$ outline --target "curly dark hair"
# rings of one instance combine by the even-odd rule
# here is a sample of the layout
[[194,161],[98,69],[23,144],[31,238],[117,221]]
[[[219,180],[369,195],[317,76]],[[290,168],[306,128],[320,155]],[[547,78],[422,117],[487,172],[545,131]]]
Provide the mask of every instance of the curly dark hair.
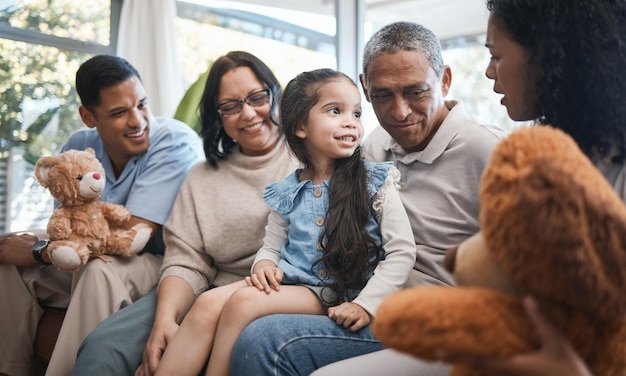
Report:
[[507,32],[511,38],[527,49],[530,57],[529,67],[530,77],[536,89],[535,102],[538,124],[549,124],[562,129],[572,136],[586,154],[606,156],[617,150],[617,161],[623,161],[626,154],[626,76],[624,72],[626,65],[626,0],[487,0],[487,8],[490,12],[490,20]]
[[231,70],[240,67],[249,67],[261,83],[271,90],[271,106],[270,119],[274,125],[278,126],[278,103],[282,90],[280,83],[267,65],[257,57],[245,51],[231,51],[217,59],[212,65],[209,72],[200,104],[201,134],[203,141],[206,160],[212,167],[217,167],[217,162],[226,158],[236,143],[225,131],[219,114],[216,107],[222,77]]
[[[314,266],[321,262],[327,272],[326,286],[333,290],[335,299],[324,303],[335,305],[350,299],[349,289],[359,289],[363,288],[371,271],[381,259],[382,247],[368,232],[366,226],[373,212],[367,188],[367,175],[359,146],[351,157],[335,160],[334,170],[329,187],[329,208],[326,214],[325,225],[319,240],[322,256]],[[281,123],[285,137],[291,150],[305,167],[310,166],[311,162],[304,141],[296,136],[296,130],[308,120],[309,112],[319,99],[321,88],[330,81],[345,80],[355,84],[349,77],[342,73],[331,69],[320,69],[301,73],[287,84],[281,102]]]

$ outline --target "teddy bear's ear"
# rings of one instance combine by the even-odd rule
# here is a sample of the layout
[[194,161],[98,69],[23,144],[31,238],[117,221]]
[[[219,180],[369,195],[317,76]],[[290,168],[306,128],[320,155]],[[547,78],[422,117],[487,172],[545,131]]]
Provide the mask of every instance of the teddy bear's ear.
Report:
[[89,153],[95,156],[95,150],[93,148],[89,147],[84,150],[84,151]]
[[35,166],[35,174],[36,178],[41,185],[45,188],[49,188],[49,173],[50,169],[58,163],[58,157],[51,156],[47,156],[39,159]]

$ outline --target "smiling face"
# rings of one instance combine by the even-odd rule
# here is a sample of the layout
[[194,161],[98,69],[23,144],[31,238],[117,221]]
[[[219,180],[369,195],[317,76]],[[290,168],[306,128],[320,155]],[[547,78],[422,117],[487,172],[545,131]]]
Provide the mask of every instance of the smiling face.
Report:
[[126,80],[100,90],[100,100],[99,104],[89,109],[81,105],[79,111],[82,119],[89,128],[96,128],[103,142],[104,147],[113,164],[116,175],[120,174],[126,164],[132,157],[145,153],[149,145],[149,139],[150,123],[152,116],[147,103],[147,97],[143,86],[138,77],[134,76]]
[[494,92],[504,95],[500,103],[506,107],[509,118],[515,121],[524,121],[536,118],[534,107],[534,90],[529,78],[528,64],[529,58],[527,50],[511,38],[507,32],[490,16],[487,29],[486,45],[491,55],[490,61],[485,73],[488,78],[494,81]]
[[451,80],[451,72],[449,67],[444,67],[443,77],[439,78],[422,52],[402,50],[395,53],[384,53],[373,58],[368,67],[366,83],[362,75],[361,80],[367,100],[371,102],[379,122],[392,138],[408,152],[420,151],[424,149],[432,138],[443,121],[449,110],[445,107],[444,98],[449,91]]
[[[278,127],[273,124],[270,119],[271,103],[267,103],[257,107],[244,103],[240,113],[227,117],[221,116],[222,121],[226,134],[238,143],[242,153],[252,156],[264,155],[273,149],[277,143],[280,136]],[[229,100],[239,100],[266,88],[255,75],[249,67],[238,67],[223,75],[220,82],[220,88],[216,103],[222,103]]]
[[342,77],[328,81],[320,85],[318,89],[319,98],[309,112],[306,122],[296,131],[295,135],[303,140],[307,151],[311,159],[318,169],[333,166],[334,160],[349,157],[353,155],[363,136],[363,126],[360,119],[362,114],[360,95],[357,88],[351,80]]

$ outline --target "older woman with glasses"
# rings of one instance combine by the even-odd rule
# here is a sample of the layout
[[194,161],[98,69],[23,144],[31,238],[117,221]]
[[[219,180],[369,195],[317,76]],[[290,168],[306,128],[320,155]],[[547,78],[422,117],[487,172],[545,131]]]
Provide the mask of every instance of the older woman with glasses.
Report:
[[73,373],[77,375],[102,374],[129,374],[144,375],[153,374],[167,345],[198,295],[209,288],[241,280],[248,275],[256,252],[262,246],[269,210],[262,199],[265,186],[284,177],[299,165],[290,153],[278,126],[278,104],[281,88],[273,73],[262,61],[247,52],[233,51],[219,58],[214,62],[209,73],[200,106],[203,139],[206,162],[199,163],[189,173],[182,185],[171,213],[164,227],[165,253],[158,290],[150,294],[104,321],[82,344]]

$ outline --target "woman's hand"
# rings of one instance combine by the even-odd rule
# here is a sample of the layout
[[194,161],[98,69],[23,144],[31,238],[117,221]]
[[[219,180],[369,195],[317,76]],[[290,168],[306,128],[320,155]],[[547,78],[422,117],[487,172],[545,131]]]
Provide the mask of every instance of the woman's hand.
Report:
[[176,332],[179,326],[175,321],[160,324],[155,323],[146,344],[142,359],[142,363],[135,372],[135,376],[149,376],[154,375],[165,350],[168,344],[171,340]]
[[261,260],[255,264],[253,273],[250,277],[245,277],[245,281],[248,286],[254,286],[268,294],[273,290],[279,291],[281,282],[283,277],[283,271],[277,267],[277,266],[273,261],[267,260]]
[[350,302],[346,302],[328,309],[328,317],[336,321],[337,324],[343,326],[351,331],[356,331],[366,326],[371,322],[371,318],[368,312],[363,309],[360,305]]
[[559,376],[563,375],[578,376],[591,376],[590,372],[570,344],[540,313],[534,300],[530,297],[526,297],[523,302],[526,313],[534,327],[541,344],[541,349],[537,351],[518,355],[505,359],[493,359],[454,354],[441,354],[441,360],[445,362],[457,362],[470,364],[486,374],[490,374],[506,376],[538,375],[547,376]]

